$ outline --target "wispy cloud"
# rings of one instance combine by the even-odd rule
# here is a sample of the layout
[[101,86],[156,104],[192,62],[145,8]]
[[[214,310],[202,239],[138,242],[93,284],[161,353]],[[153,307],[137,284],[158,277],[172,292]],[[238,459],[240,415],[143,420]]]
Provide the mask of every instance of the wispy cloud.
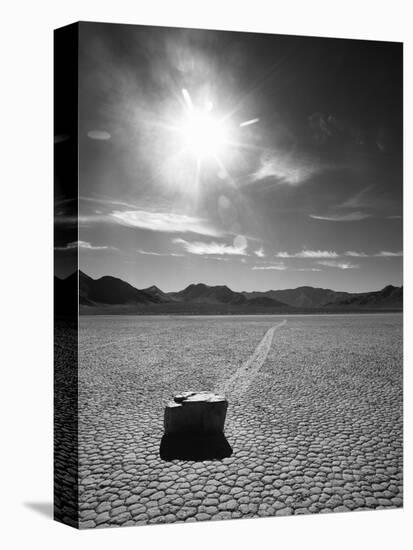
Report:
[[329,258],[336,258],[340,256],[335,251],[319,250],[303,250],[296,253],[291,253],[284,251],[279,252],[275,254],[276,257],[281,258],[302,258],[306,259]]
[[[166,204],[162,207],[158,206],[159,210],[155,211],[141,204],[137,205],[129,202],[107,197],[100,197],[80,196],[79,201],[81,205],[79,216],[67,215],[63,212],[55,214],[55,223],[71,225],[78,223],[82,225],[90,225],[100,223],[113,224],[113,223],[155,231],[174,233],[187,232],[210,236],[221,236],[221,232],[213,227],[208,221],[199,217],[171,212]],[[61,204],[67,201],[61,200]],[[95,206],[100,207],[98,211]]]
[[253,181],[257,181],[269,178],[274,178],[275,182],[279,184],[285,184],[295,186],[302,184],[315,175],[330,168],[320,164],[319,161],[303,154],[295,153],[291,153],[280,151],[272,151],[264,154],[261,159],[259,168],[252,176]]
[[111,138],[111,134],[109,132],[101,130],[89,130],[87,134],[90,139],[97,140],[108,140]]
[[358,221],[366,219],[372,216],[365,212],[359,211],[354,212],[346,213],[340,213],[328,215],[309,215],[309,217],[313,219],[320,220],[336,222],[345,222]]
[[323,270],[319,268],[310,267],[312,268],[299,268],[291,270],[293,271],[297,271],[302,272],[300,271],[315,272],[319,272]]
[[382,251],[375,255],[378,257],[399,257],[403,256],[403,252],[401,251],[394,252],[388,251]]
[[317,215],[311,213],[309,217],[313,219],[337,222],[343,222],[360,221],[372,217],[372,211],[377,205],[377,197],[372,192],[375,186],[373,185],[369,185],[354,193],[349,198],[329,209],[328,213]]
[[89,203],[95,203],[109,207],[110,210],[115,207],[124,207],[128,209],[139,209],[136,205],[125,201],[121,201],[117,199],[114,199],[106,197],[97,197],[79,196],[79,201]]
[[206,220],[188,215],[166,212],[155,212],[143,210],[129,210],[125,211],[113,211],[110,215],[113,219],[122,225],[144,229],[152,231],[172,233],[193,233],[208,236],[220,236],[219,231],[209,225]]
[[337,268],[342,270],[355,269],[359,268],[359,266],[355,264],[353,264],[346,262],[342,262],[330,260],[326,260],[317,262],[321,265],[329,267]]
[[250,269],[255,270],[273,270],[282,271],[287,270],[287,266],[284,263],[280,262],[281,263],[268,265],[262,266],[254,266]]
[[402,219],[402,216],[400,215],[390,215],[385,217],[388,219]]
[[243,256],[247,255],[246,248],[247,250],[247,243],[246,239],[242,240],[238,244],[235,238],[233,246],[216,242],[202,242],[198,241],[190,242],[181,238],[176,238],[172,242],[183,247],[188,253],[196,255],[222,255]]
[[72,215],[68,215],[64,213],[61,214],[57,213],[54,218],[54,224],[74,226],[78,224],[84,226],[99,223],[109,223],[115,221],[108,216],[109,215],[95,213],[91,214],[80,214],[77,216]]
[[260,247],[260,248],[254,251],[254,254],[260,258],[264,258],[266,256],[264,251],[263,247]]
[[365,252],[351,251],[348,251],[344,252],[345,257],[346,256],[353,257],[368,257],[368,254],[364,253]]
[[403,256],[403,252],[401,251],[391,252],[393,251],[381,251],[377,253],[369,254],[363,252],[351,251],[347,251],[342,254],[345,256],[363,258],[385,257],[399,257]]
[[162,253],[151,251],[146,251],[141,249],[137,249],[138,254],[147,255],[161,257],[171,257],[169,256],[176,257],[181,257],[185,256],[183,254],[173,253]]
[[372,253],[368,254],[362,251],[357,251],[349,250],[342,253],[337,253],[336,251],[320,250],[302,250],[302,251],[295,253],[284,251],[276,253],[275,256],[279,258],[290,259],[298,258],[299,259],[335,259],[343,257],[365,258],[384,257],[396,257],[403,256],[403,251],[398,251],[394,252],[390,251],[383,251],[376,253]]
[[62,246],[57,246],[56,245],[55,250],[59,250],[64,251],[77,249],[96,250],[110,250],[108,249],[114,250],[115,248],[114,247],[93,245],[89,242],[83,241],[75,241],[73,242],[67,243],[66,245]]
[[369,193],[374,189],[375,185],[370,185],[363,188],[338,205],[339,208],[350,208],[357,209],[367,207],[367,208],[371,206],[371,194],[369,197]]

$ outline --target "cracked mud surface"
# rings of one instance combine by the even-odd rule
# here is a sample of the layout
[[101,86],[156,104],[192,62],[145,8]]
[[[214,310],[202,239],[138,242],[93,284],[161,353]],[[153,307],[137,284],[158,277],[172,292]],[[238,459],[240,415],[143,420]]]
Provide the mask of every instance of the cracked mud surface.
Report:
[[[401,507],[403,502],[402,465],[402,315],[385,315],[217,317],[81,317],[80,322],[79,357],[79,491],[81,528],[317,513]],[[287,323],[276,330],[267,356],[242,393],[229,389],[225,434],[233,450],[232,456],[219,461],[162,461],[158,453],[163,431],[164,404],[175,394],[187,390],[219,390],[249,359],[269,329],[285,319]]]

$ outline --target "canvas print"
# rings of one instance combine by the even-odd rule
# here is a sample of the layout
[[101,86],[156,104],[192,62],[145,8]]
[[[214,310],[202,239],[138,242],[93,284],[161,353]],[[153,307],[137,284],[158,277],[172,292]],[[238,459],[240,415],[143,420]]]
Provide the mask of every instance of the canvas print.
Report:
[[401,43],[113,24],[79,23],[55,31],[55,519],[81,529],[121,526],[389,509],[403,507],[402,315],[403,51]]

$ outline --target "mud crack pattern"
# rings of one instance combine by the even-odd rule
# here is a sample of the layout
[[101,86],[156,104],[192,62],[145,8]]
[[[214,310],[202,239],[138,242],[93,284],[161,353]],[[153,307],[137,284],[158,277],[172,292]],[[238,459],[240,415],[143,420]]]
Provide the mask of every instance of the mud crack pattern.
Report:
[[[80,528],[84,528],[331,512],[402,507],[403,501],[402,459],[402,318],[398,315],[347,315],[343,316],[290,316],[286,325],[278,326],[283,319],[274,317],[204,318],[81,317],[79,389]],[[173,394],[186,390],[217,389],[228,380],[239,380],[242,392],[234,391],[229,401],[225,434],[233,449],[233,455],[220,461],[188,462],[181,461],[163,462],[159,456],[159,446],[163,431],[163,406]]]

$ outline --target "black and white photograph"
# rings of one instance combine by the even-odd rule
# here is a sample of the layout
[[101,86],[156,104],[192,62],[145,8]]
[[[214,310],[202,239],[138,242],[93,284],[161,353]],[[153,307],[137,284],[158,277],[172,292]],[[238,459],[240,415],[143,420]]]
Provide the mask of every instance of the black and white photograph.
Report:
[[136,25],[82,22],[55,30],[54,224],[55,360],[55,519],[81,529],[396,509],[403,507],[403,43],[397,42]]

